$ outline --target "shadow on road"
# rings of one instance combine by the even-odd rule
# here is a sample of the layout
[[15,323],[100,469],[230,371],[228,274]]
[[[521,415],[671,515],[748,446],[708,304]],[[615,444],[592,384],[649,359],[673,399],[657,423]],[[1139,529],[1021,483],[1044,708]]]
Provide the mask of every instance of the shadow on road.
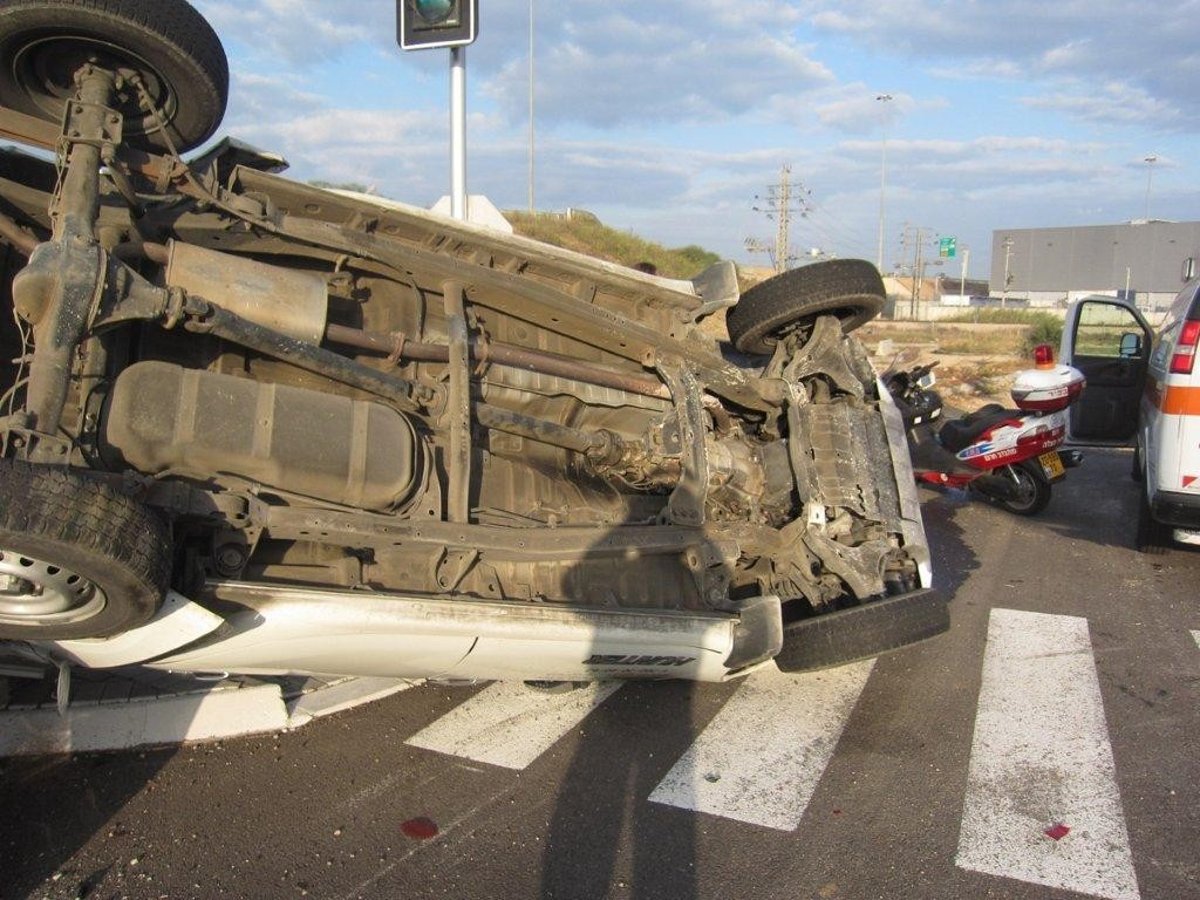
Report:
[[[1084,450],[1085,457],[1083,465],[1069,471],[1067,479],[1054,485],[1053,500],[1040,519],[1058,536],[1073,541],[1107,547],[1134,549],[1141,487],[1130,476],[1132,453],[1126,450],[1088,448]],[[1181,544],[1174,544],[1165,554],[1168,558],[1173,555],[1195,557],[1200,550]],[[1150,560],[1162,560],[1163,556],[1153,556]]]
[[[931,548],[934,589],[945,596],[952,598],[972,572],[980,567],[979,559],[964,537],[964,530],[957,520],[958,514],[967,504],[975,502],[966,491],[952,489],[938,490],[921,487],[918,492],[928,541]],[[1008,515],[998,511],[997,515]]]
[[[127,864],[137,853],[126,838],[129,832],[119,814],[129,801],[147,787],[175,754],[176,748],[140,752],[98,753],[0,759],[0,807],[6,811],[0,822],[0,898],[109,896],[117,887],[105,883],[114,866]],[[98,836],[106,836],[111,850],[108,864],[88,871],[72,869],[70,862],[80,848]]]
[[[643,900],[690,900],[697,897],[695,813],[646,801],[695,736],[695,697],[704,686],[677,681],[654,684],[631,684],[590,715],[560,788],[542,858],[542,900],[586,900],[617,895]],[[644,756],[631,748],[646,744],[628,738],[652,728],[657,755]],[[629,860],[622,859],[622,847],[629,847]]]

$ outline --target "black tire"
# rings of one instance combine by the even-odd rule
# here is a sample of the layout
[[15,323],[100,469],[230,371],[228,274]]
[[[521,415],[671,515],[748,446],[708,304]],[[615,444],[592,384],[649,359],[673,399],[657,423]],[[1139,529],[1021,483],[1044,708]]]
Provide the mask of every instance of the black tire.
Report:
[[1162,555],[1173,545],[1173,529],[1153,517],[1145,482],[1139,493],[1139,508],[1135,541],[1135,550],[1148,555]]
[[950,622],[947,598],[922,591],[873,601],[863,606],[825,614],[784,624],[783,650],[775,657],[776,666],[783,672],[801,672],[833,667],[873,657],[936,637],[948,629]]
[[1032,516],[1041,512],[1049,503],[1052,491],[1050,482],[1039,464],[1036,460],[1028,460],[1005,468],[1011,477],[1015,478],[1018,490],[1018,496],[1014,498],[992,497],[993,501],[1003,509],[1015,515]]
[[104,485],[59,467],[35,466],[0,459],[0,639],[47,640],[105,637],[133,628],[151,618],[165,595],[171,564],[170,534],[166,523],[155,512]]
[[74,95],[74,74],[83,63],[93,60],[103,67],[126,75],[138,73],[150,93],[169,135],[159,130],[155,116],[139,107],[138,91],[130,85],[119,90],[114,105],[124,116],[124,140],[131,146],[158,151],[168,148],[167,135],[181,153],[198,146],[214,133],[224,113],[228,95],[228,63],[219,39],[207,22],[185,0],[6,0],[0,6],[0,105],[59,124],[62,119],[64,102]]
[[1140,484],[1144,479],[1144,473],[1142,468],[1141,453],[1140,446],[1135,444],[1132,455],[1130,475],[1133,481]]
[[731,341],[740,352],[769,355],[781,337],[797,329],[810,328],[820,315],[835,315],[841,322],[843,331],[848,333],[875,317],[882,310],[886,296],[881,276],[874,265],[864,260],[847,259],[821,262],[786,271],[748,289],[727,313],[726,321]]

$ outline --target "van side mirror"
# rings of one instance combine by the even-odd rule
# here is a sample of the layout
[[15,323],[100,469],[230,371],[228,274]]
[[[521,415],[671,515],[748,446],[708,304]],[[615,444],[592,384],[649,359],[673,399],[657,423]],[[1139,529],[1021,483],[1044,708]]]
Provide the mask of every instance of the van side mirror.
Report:
[[1119,353],[1122,358],[1140,358],[1142,351],[1142,335],[1135,332],[1126,332],[1121,335]]

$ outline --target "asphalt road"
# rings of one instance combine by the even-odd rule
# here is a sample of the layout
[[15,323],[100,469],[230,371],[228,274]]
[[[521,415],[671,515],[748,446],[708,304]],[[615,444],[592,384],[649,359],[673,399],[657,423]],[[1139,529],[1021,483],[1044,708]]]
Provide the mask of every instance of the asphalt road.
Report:
[[[600,898],[1044,898],[1102,896],[1183,900],[1200,897],[1200,550],[1176,549],[1156,558],[1131,551],[1137,497],[1125,454],[1092,452],[1036,520],[1018,519],[960,496],[922,492],[939,587],[953,595],[950,634],[868,665],[790,680],[775,674],[729,685],[629,684],[602,695],[576,691],[575,700],[495,688],[422,686],[288,733],[181,748],[1,762],[0,896],[45,897]],[[490,719],[485,761],[471,758],[470,726]]]

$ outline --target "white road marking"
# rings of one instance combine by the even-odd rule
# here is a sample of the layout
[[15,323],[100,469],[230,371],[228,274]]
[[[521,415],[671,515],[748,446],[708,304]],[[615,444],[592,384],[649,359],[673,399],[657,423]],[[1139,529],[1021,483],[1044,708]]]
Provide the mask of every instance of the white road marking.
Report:
[[796,830],[875,662],[870,660],[817,673],[789,675],[772,668],[750,675],[650,796],[650,801],[786,831]]
[[407,740],[409,745],[516,770],[524,769],[574,727],[621,686],[624,682],[603,682],[591,684],[562,694],[550,694],[530,689],[520,682],[496,682]]
[[279,730],[288,727],[288,714],[278,684],[265,684],[252,687],[228,688],[163,697],[135,699],[120,703],[70,704],[62,714],[54,708],[0,712],[0,757],[15,755],[103,751],[157,744],[219,739]]
[[1086,619],[994,608],[991,614],[956,864],[962,868],[1115,900],[1137,900],[1139,896]]
[[414,680],[376,677],[355,677],[338,681],[304,695],[289,703],[289,726],[293,728],[306,724],[312,720],[376,701],[416,686],[420,683]]
[[1200,631],[1192,631],[1191,633],[1193,637],[1196,642],[1198,647],[1200,647]]

